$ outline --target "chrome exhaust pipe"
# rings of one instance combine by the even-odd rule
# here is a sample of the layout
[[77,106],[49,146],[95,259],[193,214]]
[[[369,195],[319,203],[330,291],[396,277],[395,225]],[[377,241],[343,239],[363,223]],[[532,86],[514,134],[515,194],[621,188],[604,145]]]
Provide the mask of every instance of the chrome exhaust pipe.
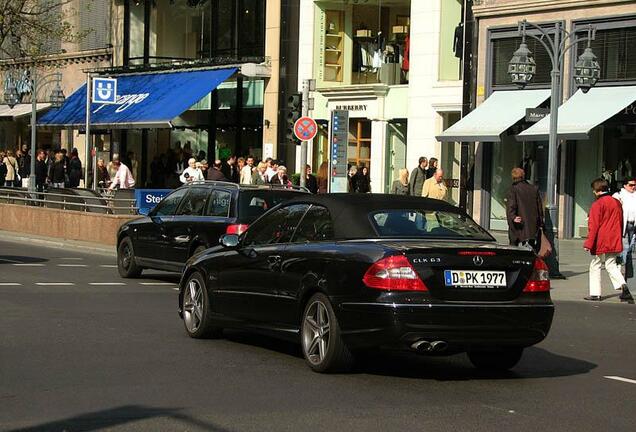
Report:
[[417,351],[422,352],[429,352],[433,349],[431,343],[425,340],[418,340],[411,345],[411,348]]
[[430,343],[430,350],[436,352],[441,352],[445,350],[448,346],[447,342],[443,341],[435,341]]

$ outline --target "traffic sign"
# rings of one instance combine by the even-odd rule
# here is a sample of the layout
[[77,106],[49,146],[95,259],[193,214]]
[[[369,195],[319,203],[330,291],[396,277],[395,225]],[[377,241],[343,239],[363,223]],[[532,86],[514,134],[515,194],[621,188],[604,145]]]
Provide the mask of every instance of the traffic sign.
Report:
[[307,141],[311,140],[316,136],[318,129],[317,123],[312,118],[308,117],[301,117],[295,122],[294,127],[294,133],[297,138],[302,141]]
[[94,78],[93,81],[92,102],[102,104],[116,104],[117,100],[117,78]]

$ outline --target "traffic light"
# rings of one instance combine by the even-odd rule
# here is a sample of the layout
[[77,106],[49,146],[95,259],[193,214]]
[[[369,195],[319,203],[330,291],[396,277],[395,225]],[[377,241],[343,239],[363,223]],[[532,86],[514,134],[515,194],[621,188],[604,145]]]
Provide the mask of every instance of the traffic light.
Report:
[[301,117],[302,113],[302,96],[299,92],[291,95],[288,99],[287,103],[286,122],[286,135],[287,139],[295,143],[299,142],[298,141],[294,134],[294,126],[296,121]]

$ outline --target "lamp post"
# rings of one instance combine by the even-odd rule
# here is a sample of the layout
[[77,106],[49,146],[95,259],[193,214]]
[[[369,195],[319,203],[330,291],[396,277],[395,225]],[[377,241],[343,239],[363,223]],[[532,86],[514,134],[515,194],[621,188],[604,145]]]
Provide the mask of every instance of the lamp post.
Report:
[[[596,29],[588,25],[587,36],[580,37],[575,33],[569,33],[562,26],[560,22],[555,23],[552,31],[524,20],[519,23],[518,30],[523,40],[509,63],[508,70],[511,80],[521,88],[525,87],[532,79],[536,71],[536,64],[532,55],[526,44],[526,37],[531,37],[541,43],[546,50],[552,62],[551,81],[550,120],[548,156],[547,189],[546,197],[547,205],[546,233],[553,243],[554,252],[550,262],[550,276],[554,278],[563,278],[559,270],[558,249],[558,208],[557,185],[558,159],[557,155],[558,147],[558,108],[561,102],[562,90],[562,80],[561,71],[566,53],[580,42],[587,41],[587,47],[584,52],[579,58],[574,68],[574,81],[584,94],[597,82],[600,76],[600,67],[591,48],[591,42],[595,37]],[[527,32],[527,26],[535,29],[538,34]],[[562,32],[565,36],[561,40]]]
[[[37,132],[36,128],[37,120],[37,107],[38,91],[45,88],[48,85],[54,84],[55,85],[49,97],[49,101],[52,107],[58,108],[63,104],[65,97],[60,85],[62,77],[60,71],[39,76],[35,65],[30,68],[30,74],[28,78],[28,84],[30,84],[32,109],[31,112],[31,149],[30,168],[29,183],[28,188],[31,193],[36,191],[35,167]],[[5,80],[5,92],[4,96],[5,102],[11,108],[21,102],[22,96],[18,91],[18,84],[11,74]]]

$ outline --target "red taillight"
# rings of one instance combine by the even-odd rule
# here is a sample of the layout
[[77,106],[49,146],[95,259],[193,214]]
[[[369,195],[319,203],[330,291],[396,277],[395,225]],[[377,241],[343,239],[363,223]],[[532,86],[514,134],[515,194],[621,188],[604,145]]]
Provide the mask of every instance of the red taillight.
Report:
[[376,262],[368,269],[363,278],[365,285],[371,288],[386,290],[407,291],[428,291],[427,287],[423,283],[406,257],[402,255],[396,255],[384,258]]
[[226,234],[233,234],[240,235],[248,229],[249,225],[245,224],[232,224],[227,226],[226,230]]
[[523,292],[549,292],[550,290],[549,270],[548,267],[542,259],[536,258],[534,264],[534,268],[530,278],[526,284]]

